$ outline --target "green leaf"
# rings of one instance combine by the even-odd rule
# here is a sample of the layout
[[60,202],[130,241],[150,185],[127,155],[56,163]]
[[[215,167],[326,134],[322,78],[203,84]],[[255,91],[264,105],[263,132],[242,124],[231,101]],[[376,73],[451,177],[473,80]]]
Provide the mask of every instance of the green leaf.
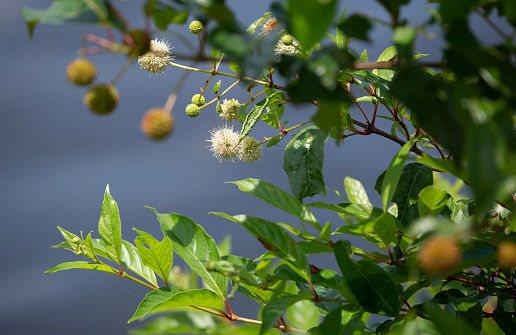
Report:
[[230,61],[229,66],[230,70],[238,74],[239,72],[240,74],[240,68],[238,64],[236,62]]
[[283,102],[286,98],[284,92],[277,92],[272,89],[267,89],[266,93],[270,100],[269,104],[267,106],[267,112],[261,119],[261,120],[275,128],[281,130],[280,121],[283,115],[284,111],[284,106]]
[[[219,92],[221,84],[221,80],[220,80],[214,84],[213,91],[216,96],[218,92]],[[218,107],[217,110],[219,110]]]
[[34,29],[37,23],[42,23],[58,25],[67,22],[85,22],[90,23],[99,21],[98,16],[105,18],[108,16],[107,8],[104,2],[100,0],[92,0],[88,1],[80,0],[54,0],[50,6],[46,9],[33,9],[25,7],[22,8],[22,16],[26,22],[30,37],[32,38]]
[[219,310],[223,310],[223,299],[218,295],[212,291],[207,289],[198,289],[186,291],[179,291],[178,289],[169,287],[161,288],[147,294],[143,301],[140,304],[134,315],[128,322],[129,323],[146,316],[148,313],[155,312],[163,312],[177,309],[177,307],[186,306],[193,306],[204,307]]
[[407,160],[409,151],[415,143],[416,143],[417,139],[412,139],[405,144],[394,157],[385,173],[380,193],[382,198],[382,202],[384,211],[386,211],[389,205],[395,194],[396,189],[401,175],[404,168],[405,161]]
[[253,108],[247,115],[244,121],[240,135],[239,139],[236,145],[242,141],[250,132],[255,125],[263,116],[263,112],[268,104],[270,99],[269,96],[255,104]]
[[321,227],[314,216],[302,203],[302,202],[286,192],[272,184],[256,179],[249,178],[239,181],[227,182],[232,183],[238,186],[240,190],[256,196],[258,198],[299,218],[319,231],[321,230]]
[[425,313],[429,316],[430,320],[436,327],[440,334],[445,335],[449,334],[452,328],[455,335],[469,335],[479,333],[467,323],[461,319],[452,314],[442,310],[434,301],[428,301],[423,305]]
[[294,304],[289,307],[286,312],[286,320],[288,325],[292,327],[304,330],[307,330],[318,325],[320,321],[321,316],[317,309],[311,301],[305,300],[301,300]]
[[308,261],[305,254],[300,247],[290,235],[273,222],[250,216],[242,215],[230,216],[225,213],[211,213],[212,214],[219,215],[235,222],[242,226],[261,242],[264,247],[285,261],[294,270],[306,280],[310,282],[310,270]]
[[277,299],[272,300],[264,306],[261,316],[262,322],[262,326],[260,332],[262,334],[271,328],[275,323],[285,312],[287,308],[299,301],[306,300],[311,298],[311,291],[304,291],[296,295],[291,295],[283,296]]
[[392,15],[393,19],[397,21],[397,20],[401,6],[409,3],[411,1],[409,0],[378,0],[378,2],[384,6],[389,12]]
[[212,273],[208,272],[203,264],[208,261],[212,261],[216,262],[221,260],[215,241],[205,232],[203,228],[187,217],[176,214],[160,214],[153,208],[147,207],[156,214],[164,235],[170,239],[172,243],[174,251],[188,264],[190,268],[198,274],[208,287],[222,298],[225,298],[226,286],[226,279],[222,274]]
[[399,309],[397,290],[395,285],[387,273],[377,266],[367,262],[356,262],[352,260],[346,247],[344,241],[338,241],[334,246],[335,254],[339,267],[348,286],[366,312],[382,314],[388,316],[397,316]]
[[338,24],[338,28],[349,38],[354,37],[361,40],[369,41],[368,34],[372,27],[369,19],[361,15],[353,15],[345,19],[342,23]]
[[157,286],[156,278],[154,272],[149,267],[145,265],[136,247],[127,241],[123,240],[121,248],[120,260],[123,265],[132,271],[156,286]]
[[343,104],[340,102],[321,102],[318,109],[316,114],[312,118],[316,125],[320,129],[325,132],[333,131],[335,133],[335,137],[339,142],[342,138],[343,132],[343,118],[341,114],[341,110],[345,108],[348,104]]
[[317,328],[310,331],[311,334],[316,335],[336,334],[341,335],[353,335],[362,321],[361,320],[363,313],[362,308],[358,305],[348,304],[331,311],[324,319],[322,323]]
[[399,54],[403,57],[407,59],[412,58],[413,49],[413,45],[414,41],[417,36],[417,30],[414,28],[406,26],[400,26],[395,29],[393,36],[393,41]]
[[86,261],[76,261],[72,262],[68,262],[60,264],[53,268],[49,270],[45,271],[45,273],[52,273],[63,270],[74,269],[88,269],[106,272],[114,274],[119,274],[119,271],[107,265],[88,262]]
[[[384,50],[377,60],[377,62],[382,62],[391,61],[397,55],[397,51],[395,46],[391,46]],[[379,77],[387,81],[391,81],[392,77],[394,76],[394,72],[393,70],[385,69],[375,69],[371,72]]]
[[360,56],[359,61],[362,62],[367,62],[368,60],[368,56],[367,51],[365,48],[364,50]]
[[116,202],[111,195],[109,191],[109,185],[107,185],[102,206],[101,214],[98,225],[98,232],[103,241],[106,243],[107,252],[115,258],[112,259],[120,264],[120,257],[122,245],[121,222],[118,207]]
[[293,35],[297,39],[304,49],[307,49],[311,47],[321,39],[325,34],[329,25],[333,19],[335,11],[336,0],[289,0],[289,11],[290,25],[289,30]]
[[393,240],[396,235],[396,218],[389,213],[383,213],[375,222],[374,226],[377,234],[384,243],[388,246]]
[[294,196],[300,200],[308,196],[311,197],[316,194],[326,195],[326,191],[322,171],[324,159],[324,146],[329,134],[316,127],[307,127],[300,131],[289,143],[285,149],[283,161],[283,168],[287,173],[291,190]]
[[[433,184],[432,169],[426,166],[418,163],[412,163],[406,165],[403,169],[397,186],[393,195],[392,200],[398,207],[398,219],[406,226],[416,218],[418,217],[418,211],[417,206],[418,196],[422,189]],[[377,180],[375,188],[380,194],[380,185],[386,184],[386,173],[384,172]]]
[[418,207],[419,215],[422,216],[430,215],[431,216],[438,216],[445,206],[449,198],[448,192],[436,188],[433,186],[428,186],[419,192]]
[[272,15],[270,12],[267,12],[260,18],[256,20],[247,28],[247,32],[251,35],[255,35],[254,34],[259,27]]
[[153,21],[156,26],[159,30],[167,30],[168,24],[184,24],[188,17],[188,11],[178,11],[173,8],[169,6],[162,8],[157,8],[157,7],[153,9],[152,14]]
[[365,212],[371,215],[373,207],[369,200],[366,192],[364,188],[360,182],[350,177],[345,177],[344,182],[345,187],[350,203],[357,204],[361,206]]
[[[170,239],[166,237],[160,242],[148,233],[132,228],[141,235],[135,239],[135,242],[137,249],[144,264],[150,268],[160,276],[166,284],[173,264],[173,252],[172,243]],[[145,248],[145,244],[150,248]]]
[[508,312],[504,312],[500,313],[495,311],[495,313],[493,313],[492,317],[498,325],[503,332],[507,335],[516,335],[516,326],[513,320],[513,316]]

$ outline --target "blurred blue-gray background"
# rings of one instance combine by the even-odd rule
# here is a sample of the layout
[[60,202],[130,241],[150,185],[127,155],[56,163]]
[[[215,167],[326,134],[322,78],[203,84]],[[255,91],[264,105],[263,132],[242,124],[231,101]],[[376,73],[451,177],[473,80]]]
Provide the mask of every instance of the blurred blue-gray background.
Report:
[[[233,254],[255,259],[264,252],[263,247],[241,227],[222,218],[208,215],[209,211],[220,211],[233,215],[243,213],[295,224],[295,220],[226,182],[253,177],[270,182],[289,191],[287,176],[282,168],[282,154],[288,138],[275,147],[264,150],[263,160],[250,164],[218,164],[207,148],[210,130],[221,124],[214,107],[203,109],[197,119],[189,119],[184,112],[185,107],[207,78],[204,74],[192,73],[184,86],[172,112],[177,120],[173,136],[159,143],[150,141],[140,133],[139,126],[143,113],[152,107],[163,105],[184,70],[170,68],[161,76],[150,76],[134,64],[117,85],[121,98],[120,104],[112,115],[100,117],[89,112],[82,102],[85,89],[72,86],[65,80],[65,67],[78,54],[81,36],[89,32],[105,38],[102,28],[82,25],[52,26],[39,24],[31,41],[20,13],[21,7],[47,8],[51,0],[4,1],[0,5],[1,85],[0,160],[0,269],[0,333],[5,334],[123,334],[142,323],[125,324],[148,290],[130,281],[100,272],[73,270],[50,274],[43,272],[60,263],[81,258],[62,249],[50,249],[63,240],[55,226],[60,226],[74,233],[96,231],[106,183],[120,207],[124,239],[133,241],[136,236],[133,226],[162,238],[158,222],[145,205],[153,206],[160,212],[175,212],[188,216],[201,225],[218,242],[228,233],[233,236]],[[349,176],[362,181],[374,205],[379,205],[379,197],[373,189],[376,178],[386,167],[399,145],[373,135],[352,137],[339,147],[331,140],[327,142],[324,174],[327,187],[343,191],[343,178]],[[237,14],[242,25],[246,26],[267,11],[271,1],[229,0],[229,4]],[[98,82],[109,82],[126,60],[123,55],[103,54],[88,57],[99,67]],[[372,31],[372,44],[352,43],[352,49],[359,55],[366,47],[372,61],[391,43],[389,30],[377,27]],[[340,1],[340,10],[350,5],[349,13],[362,12],[388,20],[388,14],[372,0]],[[443,40],[439,37],[432,39],[420,37],[416,46],[417,52],[430,54],[429,61],[440,60]],[[142,26],[141,1],[123,1],[116,4],[137,28]],[[292,124],[306,120],[316,112],[313,107],[287,106],[284,118]],[[421,0],[405,8],[402,16],[412,22],[420,23],[429,18]],[[236,299],[232,304],[234,313],[255,318],[257,307],[250,300]],[[309,259],[321,268],[336,267],[330,254]],[[489,42],[493,32],[478,20],[475,24],[478,35]],[[187,53],[187,49],[172,35],[156,34],[168,39],[174,47],[173,52]],[[252,134],[258,138],[275,135],[277,131],[267,126],[259,126]],[[248,97],[244,86],[238,86],[226,97],[246,101]],[[336,228],[342,223],[336,215],[315,212],[321,222],[331,221]],[[186,25],[169,27],[195,42]],[[233,82],[222,77],[222,89]],[[327,201],[339,201],[329,193]],[[352,110],[357,119],[361,120],[358,110]]]

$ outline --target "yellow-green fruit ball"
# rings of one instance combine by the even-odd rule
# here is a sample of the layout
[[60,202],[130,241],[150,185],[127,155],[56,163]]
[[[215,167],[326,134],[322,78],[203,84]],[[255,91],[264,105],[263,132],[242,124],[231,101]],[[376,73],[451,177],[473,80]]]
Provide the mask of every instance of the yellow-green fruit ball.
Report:
[[84,98],[84,102],[87,107],[93,112],[97,114],[108,114],[113,111],[117,104],[119,100],[119,95],[117,89],[113,85],[109,84],[100,84],[91,88],[86,94]]
[[286,34],[288,35],[284,35],[281,39],[281,42],[286,45],[290,45],[292,44],[294,39],[293,36]]
[[427,273],[435,276],[442,275],[455,268],[459,263],[462,257],[462,254],[458,247],[456,239],[445,236],[431,236],[424,243],[418,254],[418,262],[422,270]]
[[199,21],[194,21],[190,23],[189,27],[190,31],[194,34],[200,34],[204,29],[204,28],[203,24]]
[[97,70],[95,64],[88,60],[84,58],[77,58],[68,64],[66,71],[66,75],[68,80],[73,83],[77,85],[86,85],[92,82],[95,78],[97,74]]
[[205,97],[200,95],[201,94],[196,94],[192,97],[191,102],[194,104],[198,106],[201,106],[205,104]]
[[152,139],[157,140],[162,139],[168,136],[171,132],[173,128],[174,124],[174,119],[172,115],[161,108],[157,107],[149,110],[145,113],[142,119],[141,124],[141,131],[147,136]]
[[189,104],[186,108],[186,113],[189,117],[194,118],[198,116],[199,115],[200,107],[195,104]]
[[516,267],[516,243],[511,241],[505,241],[500,243],[497,249],[497,255],[500,266],[503,270],[509,270]]

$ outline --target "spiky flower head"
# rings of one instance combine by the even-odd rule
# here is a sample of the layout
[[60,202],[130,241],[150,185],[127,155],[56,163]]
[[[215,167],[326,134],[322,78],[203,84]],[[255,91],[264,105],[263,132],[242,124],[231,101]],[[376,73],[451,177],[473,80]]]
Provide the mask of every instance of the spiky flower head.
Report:
[[199,106],[201,106],[205,104],[205,97],[200,95],[201,94],[194,94],[196,95],[192,96],[191,102],[196,105]]
[[228,100],[226,98],[221,106],[221,113],[219,114],[221,118],[229,122],[234,122],[238,120],[239,118],[239,114],[238,109],[240,105],[238,101],[239,100],[234,99]]
[[[300,45],[298,41],[290,35],[284,35],[278,42],[275,48],[275,52],[276,56],[280,57],[283,55],[294,56],[300,53],[299,52]],[[283,40],[285,36],[290,36],[292,39],[288,37],[286,39],[287,44]]]
[[204,25],[199,21],[192,21],[189,26],[191,33],[196,34],[201,34],[204,29]]
[[77,85],[86,85],[92,82],[95,78],[97,74],[97,70],[95,64],[88,60],[84,58],[76,58],[67,66],[66,73],[67,79],[71,82]]
[[198,116],[200,111],[200,109],[198,105],[194,104],[190,104],[186,107],[185,111],[188,116],[192,118],[194,118]]
[[501,269],[508,271],[516,267],[516,243],[512,241],[503,241],[498,245],[497,252],[497,256]]
[[437,276],[442,275],[456,267],[459,263],[462,257],[462,254],[458,247],[456,239],[446,236],[434,235],[426,239],[418,254],[418,262],[422,270],[431,275]]
[[262,28],[261,35],[267,35],[269,34],[277,28],[278,28],[279,24],[279,22],[276,18],[272,17],[271,17],[263,24]]
[[258,140],[253,137],[246,136],[239,145],[240,149],[240,158],[243,162],[247,163],[251,163],[261,158],[263,154],[261,144],[259,144]]
[[220,163],[224,161],[228,161],[235,162],[240,159],[240,145],[236,145],[239,139],[239,132],[233,130],[233,126],[224,125],[214,129],[210,133],[211,135],[210,140],[206,140],[212,144],[209,147],[213,154],[213,155]]
[[159,40],[156,38],[150,42],[150,51],[139,57],[138,58],[138,62],[142,69],[150,73],[163,73],[169,64],[169,62],[172,58],[170,54],[170,43],[163,39]]
[[119,96],[118,91],[113,85],[109,84],[99,84],[94,86],[88,91],[84,97],[84,102],[87,107],[93,112],[97,114],[107,114],[111,112],[116,106],[119,100]]
[[157,140],[162,139],[168,136],[171,132],[173,128],[174,124],[174,119],[172,115],[164,110],[160,107],[156,107],[147,111],[144,115],[141,122],[141,131],[147,136],[152,139]]

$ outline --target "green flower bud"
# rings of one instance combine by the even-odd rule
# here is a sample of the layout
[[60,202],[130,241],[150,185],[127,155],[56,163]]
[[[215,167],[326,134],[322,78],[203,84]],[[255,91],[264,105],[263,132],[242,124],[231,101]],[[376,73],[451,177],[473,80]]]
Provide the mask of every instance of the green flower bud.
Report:
[[78,244],[82,241],[81,240],[80,238],[76,236],[77,237],[74,237],[71,241],[71,243]]
[[198,116],[199,115],[200,107],[195,104],[189,104],[186,108],[186,113],[189,117],[194,118]]
[[190,23],[189,28],[191,32],[191,33],[196,34],[200,34],[204,29],[204,28],[203,24],[199,21],[194,21]]
[[201,94],[196,94],[192,97],[191,102],[194,104],[198,106],[201,106],[205,104],[205,97],[200,95]]

